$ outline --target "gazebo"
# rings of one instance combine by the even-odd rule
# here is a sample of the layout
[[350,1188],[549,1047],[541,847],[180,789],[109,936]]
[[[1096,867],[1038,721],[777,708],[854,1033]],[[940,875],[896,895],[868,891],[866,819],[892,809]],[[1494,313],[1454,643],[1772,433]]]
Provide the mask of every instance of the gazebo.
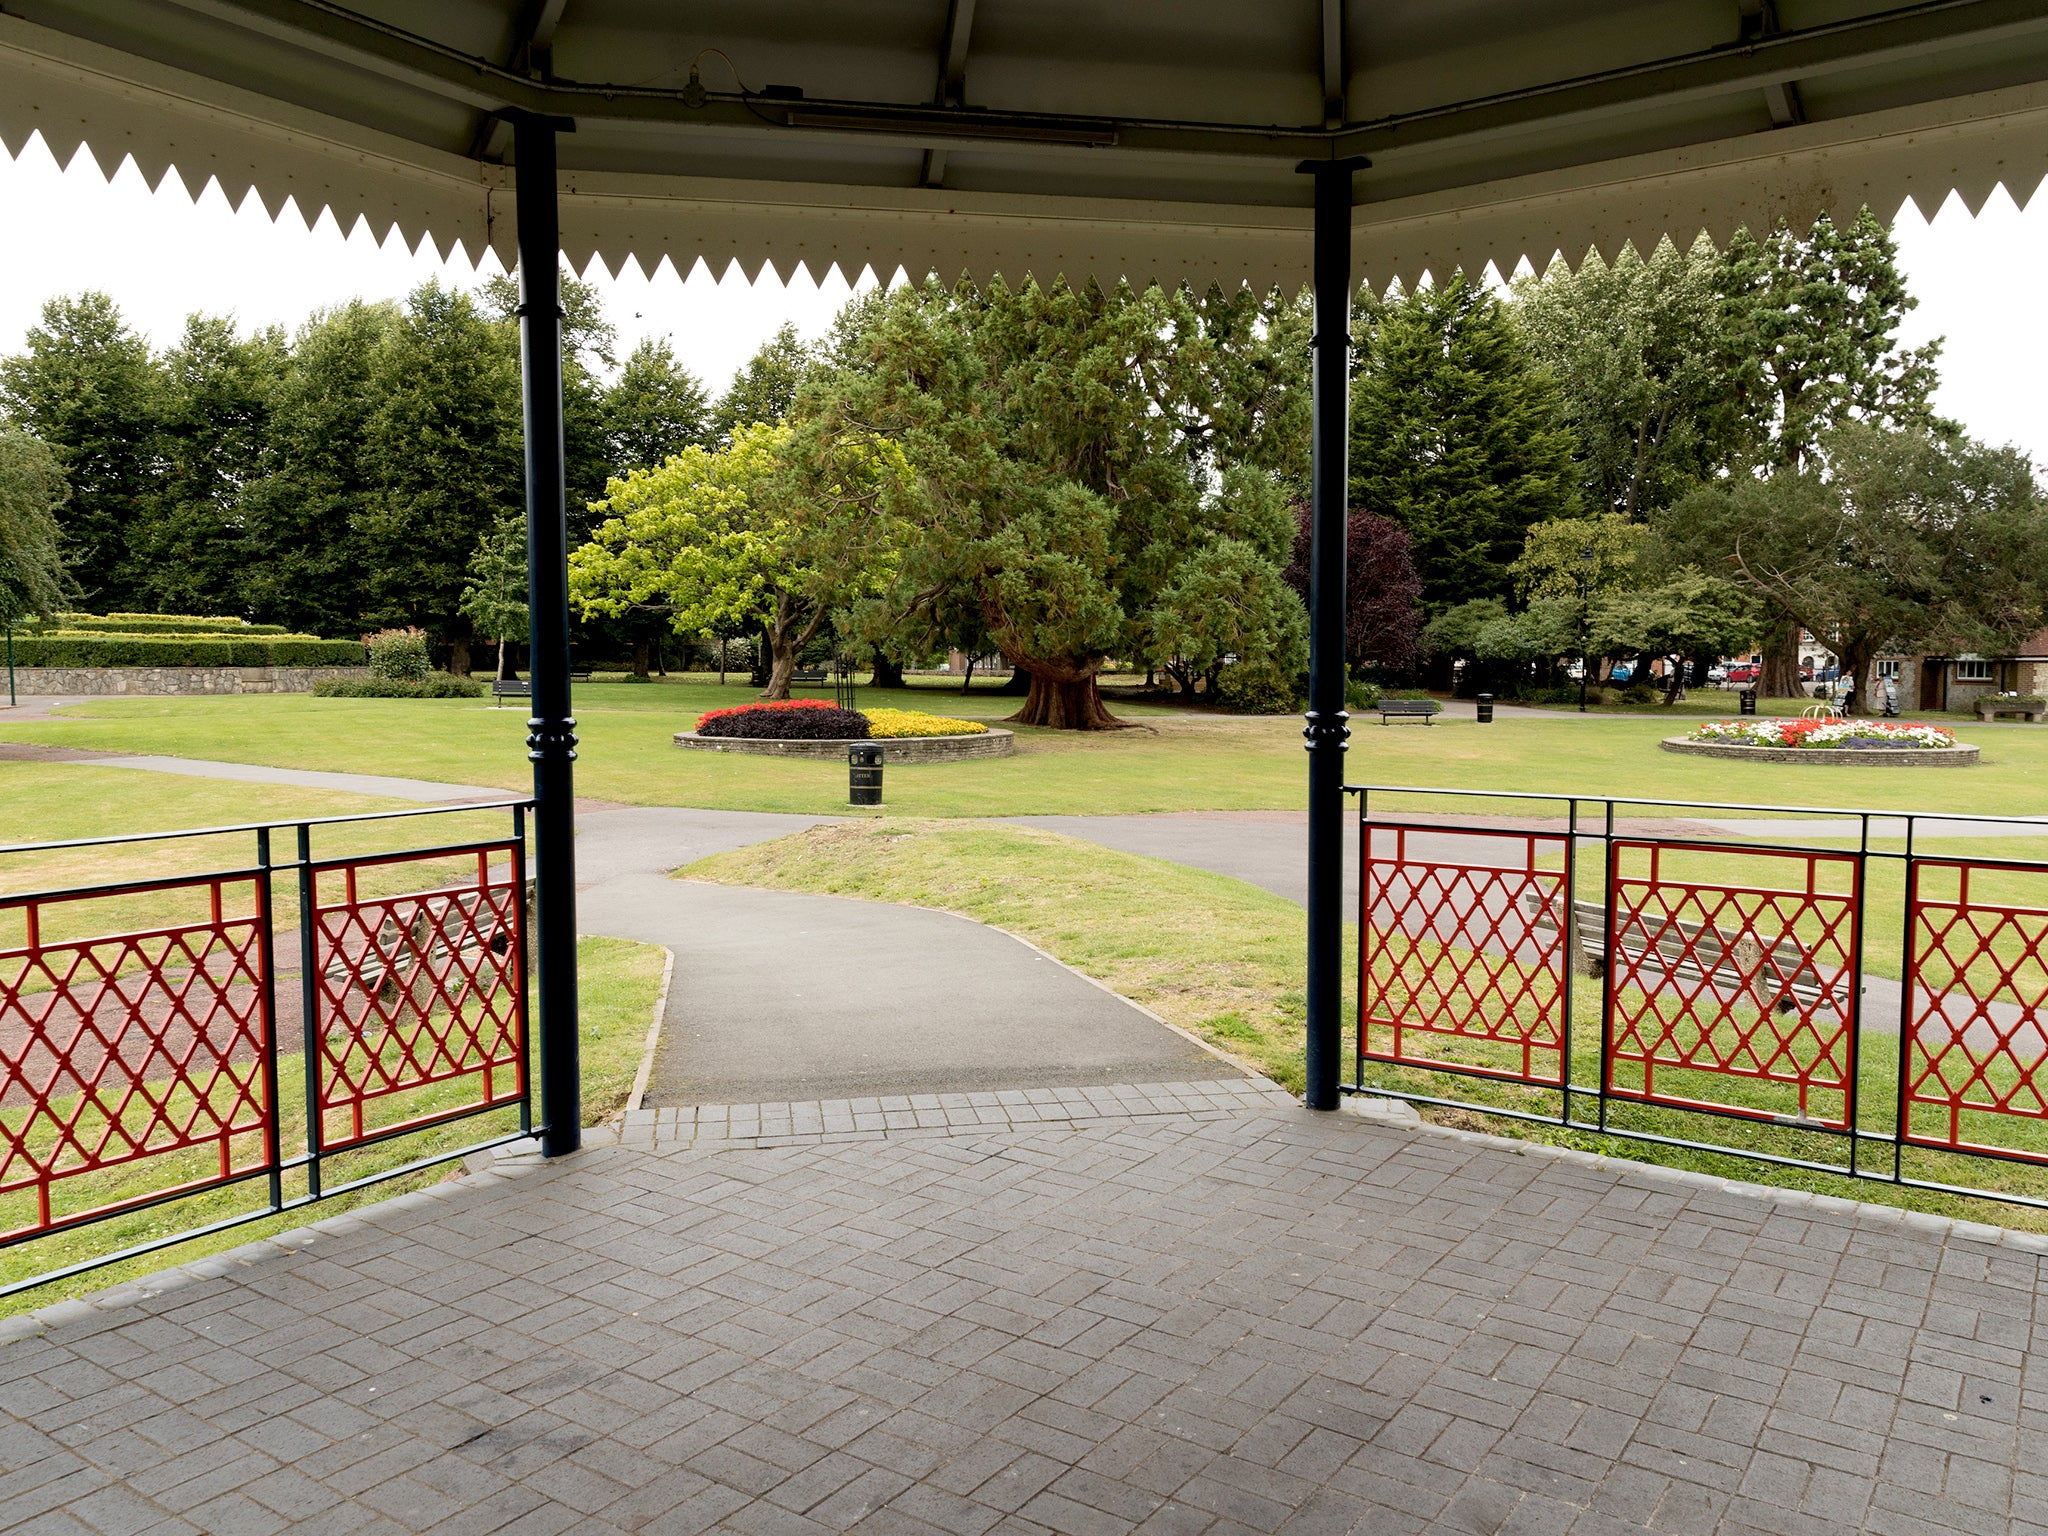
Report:
[[1312,286],[1315,299],[1307,1102],[1325,1110],[1338,1102],[1343,781],[1347,732],[1342,671],[1350,296],[1359,284],[1604,250],[1872,207],[1887,217],[1910,195],[1928,209],[1958,191],[1974,210],[2000,182],[2024,202],[2048,167],[2048,0],[1456,0],[1125,0],[883,0],[826,7],[786,0],[670,8],[615,0],[471,0],[463,5],[329,0],[15,0],[0,17],[0,138],[14,154],[37,131],[61,161],[85,145],[105,168],[132,157],[152,183],[167,174],[282,209],[515,261],[522,280],[542,1067],[546,1151],[578,1146],[572,772],[557,263],[659,263],[827,271]]

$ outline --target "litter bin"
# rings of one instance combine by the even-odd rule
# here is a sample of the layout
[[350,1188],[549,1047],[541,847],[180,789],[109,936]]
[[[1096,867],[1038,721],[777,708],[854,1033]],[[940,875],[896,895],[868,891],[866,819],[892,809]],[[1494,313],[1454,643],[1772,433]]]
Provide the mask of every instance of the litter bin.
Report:
[[870,742],[857,742],[849,745],[849,804],[856,806],[880,806],[882,802],[884,751],[881,745]]
[[1493,719],[1494,697],[1491,693],[1478,693],[1477,698],[1477,717],[1478,723],[1491,723]]
[[1754,716],[1756,712],[1757,698],[1756,691],[1753,688],[1742,690],[1739,696],[1739,713],[1743,716]]

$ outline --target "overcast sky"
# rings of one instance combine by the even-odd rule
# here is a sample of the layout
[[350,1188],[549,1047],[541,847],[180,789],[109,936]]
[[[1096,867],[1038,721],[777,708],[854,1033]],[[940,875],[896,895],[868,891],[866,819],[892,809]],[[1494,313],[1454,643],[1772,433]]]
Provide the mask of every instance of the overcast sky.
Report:
[[[107,181],[83,150],[69,168],[60,168],[37,137],[17,162],[0,153],[0,205],[11,233],[0,247],[0,352],[17,351],[47,298],[95,287],[112,294],[129,320],[160,346],[175,341],[189,312],[232,313],[245,328],[273,323],[294,327],[310,310],[354,297],[397,297],[430,276],[465,285],[478,276],[469,261],[410,252],[395,238],[381,245],[361,225],[346,237],[325,213],[311,232],[290,211],[273,225],[253,195],[239,211],[212,185],[194,203],[173,179],[153,194],[130,162]],[[1909,346],[1943,335],[1941,409],[1981,439],[2016,443],[2048,467],[2048,398],[2039,361],[2048,355],[2048,286],[2034,280],[2048,265],[2048,195],[2022,213],[2002,188],[1975,219],[1953,198],[1929,222],[1908,203],[1895,228],[1908,285],[1921,302],[1903,329]],[[746,282],[735,270],[719,280],[700,262],[685,280],[666,264],[650,279],[631,266],[616,280],[591,267],[626,352],[643,335],[669,336],[683,362],[716,390],[785,319],[809,339],[822,335],[851,290],[843,279]],[[484,271],[500,270],[487,253]]]

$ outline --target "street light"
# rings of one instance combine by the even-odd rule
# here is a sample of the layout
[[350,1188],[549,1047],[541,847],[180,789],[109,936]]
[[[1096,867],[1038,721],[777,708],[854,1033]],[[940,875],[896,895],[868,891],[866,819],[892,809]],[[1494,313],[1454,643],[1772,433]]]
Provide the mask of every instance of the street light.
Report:
[[1589,542],[1583,548],[1583,567],[1580,579],[1581,612],[1580,633],[1580,654],[1581,666],[1579,712],[1584,713],[1587,707],[1587,677],[1590,661],[1586,653],[1588,644],[1590,587],[1594,564],[1594,546]]

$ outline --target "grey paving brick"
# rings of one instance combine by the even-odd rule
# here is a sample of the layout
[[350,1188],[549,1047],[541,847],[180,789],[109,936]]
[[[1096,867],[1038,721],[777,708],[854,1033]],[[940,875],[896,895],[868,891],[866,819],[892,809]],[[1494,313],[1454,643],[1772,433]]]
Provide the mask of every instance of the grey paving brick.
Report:
[[2048,1317],[2037,1316],[2044,1252],[1966,1227],[1769,1193],[1362,1116],[1313,1117],[1255,1086],[1220,1082],[662,1111],[571,1160],[465,1180],[321,1224],[309,1242],[270,1243],[11,1328],[0,1350],[0,1525],[10,1529],[526,1533],[608,1530],[893,1536],[1323,1536],[1340,1532],[1661,1533],[2026,1532],[2047,1492]]

